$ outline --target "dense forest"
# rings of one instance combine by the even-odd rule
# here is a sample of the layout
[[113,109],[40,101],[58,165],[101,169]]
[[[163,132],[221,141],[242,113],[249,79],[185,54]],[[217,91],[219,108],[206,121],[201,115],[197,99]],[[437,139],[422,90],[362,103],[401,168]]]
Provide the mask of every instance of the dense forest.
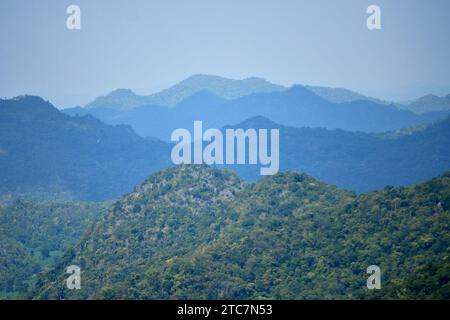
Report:
[[22,96],[14,99],[0,100],[0,201],[7,201],[23,196],[32,197],[37,200],[69,200],[102,201],[112,199],[132,190],[134,186],[143,181],[150,174],[170,164],[170,146],[157,140],[138,136],[130,127],[122,125],[108,126],[92,116],[72,117],[65,115],[48,102],[38,97]]
[[[112,204],[107,213],[90,228],[73,248],[68,249],[52,270],[41,273],[26,297],[36,299],[77,299],[81,298],[116,299],[267,299],[380,299],[450,298],[449,281],[450,173],[423,183],[404,188],[387,187],[380,191],[357,195],[318,181],[305,174],[289,172],[267,177],[254,184],[245,183],[232,173],[203,166],[179,166],[165,170],[153,175],[131,193]],[[83,283],[81,290],[70,291],[65,286],[65,268],[72,263],[81,267]],[[369,291],[366,287],[366,267],[374,264],[380,266],[382,273],[382,290]]]
[[106,211],[109,203],[88,203],[76,202],[54,203],[35,203],[28,200],[18,200],[8,205],[0,206],[0,298],[23,298],[25,293],[33,282],[36,274],[53,266],[64,253],[78,241],[88,227]]

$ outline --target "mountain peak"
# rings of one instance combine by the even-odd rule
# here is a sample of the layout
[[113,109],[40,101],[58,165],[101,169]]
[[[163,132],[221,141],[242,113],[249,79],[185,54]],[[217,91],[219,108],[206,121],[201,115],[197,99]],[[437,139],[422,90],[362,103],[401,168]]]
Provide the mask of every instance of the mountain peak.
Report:
[[114,98],[118,98],[133,97],[137,95],[130,89],[125,89],[122,88],[111,91],[107,96],[109,96]]
[[334,103],[343,103],[350,102],[358,100],[365,100],[384,104],[385,102],[375,98],[369,97],[359,93],[343,88],[336,88],[320,86],[311,86],[307,85],[306,88],[324,99]]
[[121,110],[130,109],[146,105],[152,105],[173,107],[194,94],[200,91],[208,91],[223,99],[234,99],[254,93],[266,92],[264,93],[280,91],[286,88],[269,82],[260,78],[252,77],[239,80],[230,79],[215,75],[201,74],[193,74],[187,78],[164,90],[147,96],[139,96],[129,89],[118,89],[106,95],[97,98],[86,106],[89,108],[97,108],[101,107],[123,109]]
[[211,82],[216,82],[230,85],[234,83],[236,85],[240,84],[241,85],[247,85],[251,84],[256,85],[266,85],[275,88],[281,89],[283,86],[276,85],[262,78],[256,77],[249,77],[242,79],[234,79],[226,78],[221,76],[206,74],[194,74],[178,83],[181,84],[192,83],[196,84],[203,83],[206,85],[211,84]]
[[51,113],[55,114],[59,112],[51,103],[38,96],[28,95],[20,95],[22,96],[17,96],[11,99],[0,99],[0,105],[4,111],[6,109],[12,112],[21,112],[26,111],[29,115],[34,114],[42,114],[42,112],[50,114]]
[[248,77],[243,79],[243,81],[260,81],[269,82],[263,78],[258,77],[254,77],[255,76],[251,77]]
[[325,100],[310,90],[305,86],[297,84],[296,84],[287,89],[286,92],[290,95],[298,97],[303,99],[307,98],[311,99],[312,98],[316,99]]
[[237,127],[246,129],[249,128],[266,128],[264,129],[278,128],[282,126],[269,119],[263,116],[254,116],[244,121],[233,127]]
[[149,203],[158,201],[162,207],[172,207],[174,203],[182,203],[185,208],[185,213],[190,212],[196,214],[208,211],[211,205],[215,205],[225,201],[233,199],[237,193],[244,189],[247,184],[235,174],[229,171],[220,170],[204,165],[188,165],[184,164],[167,168],[152,175],[123,200],[135,204]]
[[417,99],[416,101],[429,101],[442,99],[440,97],[434,94],[428,94],[426,95],[425,95]]
[[96,99],[85,106],[87,108],[99,108],[103,107],[106,108],[129,109],[145,104],[146,103],[142,101],[144,97],[140,96],[135,93],[130,89],[116,89],[104,96],[97,97]]
[[197,92],[196,92],[179,103],[178,106],[184,106],[193,107],[206,104],[210,106],[216,105],[221,103],[225,100],[219,97],[219,96],[208,90],[202,90]]
[[199,73],[197,74],[193,74],[190,76],[179,82],[185,82],[201,80],[206,80],[221,79],[225,80],[226,78],[217,75],[203,74]]
[[39,96],[29,95],[19,95],[9,100],[23,103],[37,103],[41,104],[43,103],[48,104],[48,102],[43,99],[43,98]]
[[405,108],[420,114],[423,113],[435,111],[441,111],[450,110],[450,94],[446,96],[441,97],[434,94],[428,94],[417,99],[411,102],[405,106]]

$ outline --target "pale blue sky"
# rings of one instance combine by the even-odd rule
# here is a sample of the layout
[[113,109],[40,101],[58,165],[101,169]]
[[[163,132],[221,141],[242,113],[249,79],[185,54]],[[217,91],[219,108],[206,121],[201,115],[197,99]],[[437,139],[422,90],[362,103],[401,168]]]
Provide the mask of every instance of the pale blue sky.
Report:
[[[272,82],[287,85],[296,83],[350,88],[368,94],[387,99],[404,100],[430,92],[441,94],[450,92],[450,1],[446,0],[338,0],[283,1],[245,0],[160,1],[152,0],[106,0],[44,0],[36,1],[14,0],[0,0],[0,97],[10,97],[21,94],[38,94],[61,107],[83,104],[116,88],[129,88],[141,94],[148,94],[164,88],[196,73],[214,74],[237,79],[252,76],[263,77]],[[82,12],[82,31],[70,31],[66,29],[66,7],[71,4],[80,5]],[[366,7],[371,4],[378,4],[382,11],[382,31],[369,31],[366,27]]]

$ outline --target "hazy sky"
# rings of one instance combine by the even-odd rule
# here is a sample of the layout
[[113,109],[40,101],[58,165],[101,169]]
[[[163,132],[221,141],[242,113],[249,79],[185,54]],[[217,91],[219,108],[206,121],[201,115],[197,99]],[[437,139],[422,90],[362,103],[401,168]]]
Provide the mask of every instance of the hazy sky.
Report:
[[[84,104],[95,97],[117,88],[129,88],[141,94],[148,94],[162,89],[196,73],[214,74],[237,79],[253,76],[262,77],[272,82],[287,85],[296,83],[350,88],[368,94],[387,99],[404,100],[430,92],[441,94],[450,92],[450,0],[371,0],[321,0],[299,1],[229,0],[181,1],[131,0],[87,1],[42,0],[38,1],[0,0],[0,97],[10,97],[22,94],[37,94],[62,107]],[[382,30],[369,31],[366,26],[366,8],[371,4],[380,5],[382,15]],[[71,3],[81,6],[81,30],[71,31],[66,28],[66,9]]]

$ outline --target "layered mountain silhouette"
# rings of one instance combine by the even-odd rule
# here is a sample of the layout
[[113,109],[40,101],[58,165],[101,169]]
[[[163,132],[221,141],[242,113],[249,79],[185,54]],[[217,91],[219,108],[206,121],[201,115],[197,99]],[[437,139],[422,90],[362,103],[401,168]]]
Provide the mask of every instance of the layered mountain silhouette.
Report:
[[27,194],[39,194],[42,199],[73,199],[100,200],[111,199],[129,191],[151,173],[168,165],[170,160],[170,149],[168,145],[156,139],[145,139],[135,134],[131,127],[123,125],[117,126],[106,125],[92,116],[71,117],[60,112],[49,103],[38,97],[23,96],[9,100],[0,100],[0,192],[6,200],[8,195]]
[[[129,191],[152,172],[171,165],[170,155],[172,145],[153,138],[140,138],[130,127],[122,125],[114,126],[106,125],[92,116],[71,117],[62,113],[41,98],[26,96],[0,102],[0,193],[3,201],[22,195],[31,195],[37,199],[67,199],[98,200],[111,199]],[[280,169],[302,171],[324,181],[346,189],[361,192],[379,189],[387,185],[403,186],[422,181],[439,175],[450,167],[450,156],[448,146],[450,135],[450,122],[448,118],[433,125],[394,132],[375,134],[318,128],[299,128],[281,125],[262,117],[253,117],[233,127],[246,128],[280,128]],[[195,118],[189,116],[189,110],[203,108],[208,109],[211,104],[222,104],[223,100],[207,92],[200,92],[178,106],[179,110],[185,110],[187,119],[174,119],[181,128],[187,122],[186,128],[192,130],[192,122]],[[260,179],[259,167],[247,165],[229,166],[242,177],[251,181]],[[154,126],[162,130],[170,129],[168,118],[164,121],[155,122]],[[160,107],[162,112],[170,112],[168,108]],[[204,105],[199,102],[207,100],[212,103]],[[210,126],[222,124],[211,121]],[[142,126],[147,123],[143,114]],[[136,112],[145,109],[135,108]]]
[[90,103],[86,106],[88,109],[101,108],[105,107],[119,109],[130,109],[146,105],[151,105],[171,107],[176,105],[193,94],[200,91],[207,90],[224,99],[233,99],[259,92],[271,92],[283,90],[282,86],[273,84],[263,79],[254,77],[241,80],[234,80],[212,75],[202,75],[198,74],[192,76],[169,88],[155,94],[144,96],[138,95],[128,89],[120,89],[112,92],[106,96],[100,97]]
[[[148,105],[166,106],[169,107],[174,106],[195,93],[206,90],[224,99],[230,100],[255,93],[274,92],[286,90],[287,88],[283,86],[271,83],[261,78],[253,77],[238,80],[230,79],[213,75],[197,74],[191,76],[163,91],[148,95],[139,95],[128,89],[117,89],[104,96],[99,97],[85,106],[89,109],[105,107],[121,109],[130,109],[141,106]],[[384,103],[380,100],[343,88],[334,88],[319,86],[312,86],[308,85],[307,88],[319,96],[331,102],[338,103],[355,101],[356,100],[367,100],[380,103]]]
[[[202,120],[205,127],[212,127],[219,128],[227,125],[239,123],[251,117],[258,116],[263,116],[282,125],[300,127],[321,127],[331,129],[341,129],[351,131],[380,132],[429,123],[442,118],[450,114],[450,110],[444,110],[426,113],[419,115],[410,111],[398,109],[394,104],[390,104],[368,100],[351,100],[350,96],[339,98],[329,98],[348,102],[336,103],[323,98],[304,86],[294,86],[288,89],[254,93],[234,99],[226,99],[206,89],[193,93],[170,109],[163,106],[147,105],[130,108],[124,107],[119,108],[113,103],[98,104],[87,108],[75,108],[62,110],[67,114],[72,115],[92,114],[109,124],[127,124],[132,126],[137,133],[143,136],[153,136],[166,141],[170,140],[173,129],[191,127],[193,120]],[[324,88],[315,90],[323,95],[339,95],[341,91],[335,91],[324,94]]]
[[360,100],[365,100],[374,102],[382,104],[389,104],[389,102],[385,102],[379,99],[374,98],[343,88],[333,88],[321,86],[314,86],[306,85],[305,87],[317,95],[331,102],[335,103],[339,103],[350,102]]
[[[356,196],[302,174],[290,172],[268,177],[255,184],[246,184],[235,175],[202,166],[189,165],[167,169],[152,176],[130,194],[118,200],[93,226],[50,272],[41,275],[28,294],[28,298],[43,299],[276,299],[423,298],[449,298],[448,262],[450,193],[450,173],[425,183],[407,188],[386,188],[382,191]],[[375,292],[366,289],[366,267],[377,264],[383,272],[383,290]],[[82,290],[69,290],[65,289],[66,265],[78,265],[83,271]],[[423,282],[422,274],[428,275]]]
[[442,97],[435,95],[431,94],[422,97],[418,99],[398,106],[401,108],[406,109],[412,111],[416,113],[421,114],[433,111],[446,111],[450,110],[450,94]]
[[[351,92],[337,90],[322,92],[320,96],[307,87],[297,86],[291,88],[224,97],[207,90],[197,91],[170,107],[166,105],[133,105],[134,95],[131,91],[117,91],[114,95],[120,105],[72,109],[73,117],[63,113],[39,97],[25,96],[0,101],[0,270],[0,297],[40,299],[333,299],[446,299],[450,298],[449,281],[448,239],[450,199],[450,159],[450,119],[444,111],[419,115],[376,100],[353,100]],[[192,130],[193,120],[204,120],[204,128],[280,129],[280,173],[261,179],[259,166],[239,166],[171,165],[171,144],[150,136],[143,139],[128,123],[142,135],[146,132],[163,139],[176,127]],[[383,291],[366,291],[366,267],[375,264],[383,271]],[[82,290],[68,290],[65,285],[67,266],[74,264],[82,269]],[[87,204],[61,201],[77,199],[100,201],[114,198],[115,202]],[[45,203],[10,200],[22,196],[32,197]],[[132,101],[123,107],[123,99]]]
[[[282,126],[262,117],[255,117],[230,128],[259,129],[269,129],[278,128],[280,132],[280,171],[292,170],[305,172],[319,179],[346,189],[361,192],[380,189],[387,185],[404,186],[419,182],[439,175],[450,168],[450,150],[447,145],[450,140],[450,117],[436,123],[428,127],[388,133],[380,135],[344,131],[313,128],[299,128]],[[226,167],[238,172],[240,176],[253,181],[260,178],[259,165],[234,165]]]

